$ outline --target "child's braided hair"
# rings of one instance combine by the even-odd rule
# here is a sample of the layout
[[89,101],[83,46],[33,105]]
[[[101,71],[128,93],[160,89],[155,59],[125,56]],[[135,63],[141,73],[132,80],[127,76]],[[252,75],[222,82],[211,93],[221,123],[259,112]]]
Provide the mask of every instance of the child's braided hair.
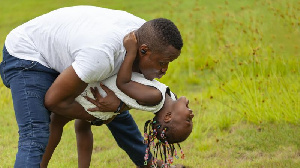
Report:
[[[149,155],[151,148],[153,151],[152,167],[157,167],[157,160],[159,156],[163,162],[162,167],[168,168],[173,162],[173,157],[178,158],[177,152],[175,148],[174,143],[170,144],[168,143],[167,139],[168,139],[167,135],[168,127],[166,127],[162,128],[162,127],[155,118],[151,120],[146,121],[144,128],[144,142],[147,146],[145,156],[144,158],[145,162],[144,164],[147,165],[147,161],[149,157]],[[179,143],[177,143],[178,146],[181,152],[181,158],[184,159],[184,155]]]

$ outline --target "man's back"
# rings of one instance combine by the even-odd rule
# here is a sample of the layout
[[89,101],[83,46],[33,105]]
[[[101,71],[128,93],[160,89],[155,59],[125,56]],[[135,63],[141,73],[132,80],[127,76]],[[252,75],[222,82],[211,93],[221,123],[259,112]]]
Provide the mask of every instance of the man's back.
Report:
[[[96,55],[105,58],[109,57],[109,62],[122,61],[125,52],[122,42],[124,36],[131,31],[140,27],[145,21],[135,16],[124,11],[114,10],[104,8],[89,6],[77,6],[71,7],[61,8],[48,13],[27,22],[13,30],[7,37],[5,44],[10,54],[16,57],[23,59],[37,61],[46,66],[61,72],[75,61],[77,56],[91,57],[91,61],[95,61],[94,55]],[[113,63],[111,69],[114,70],[115,66]],[[117,58],[121,56],[122,58]]]

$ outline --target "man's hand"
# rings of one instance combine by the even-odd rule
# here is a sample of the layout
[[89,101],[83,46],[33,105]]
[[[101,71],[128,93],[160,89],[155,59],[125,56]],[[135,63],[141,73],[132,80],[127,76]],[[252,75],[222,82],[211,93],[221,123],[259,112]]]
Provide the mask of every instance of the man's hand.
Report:
[[125,36],[123,40],[123,44],[127,52],[127,56],[132,56],[136,57],[136,54],[138,50],[138,45],[136,37],[134,33],[135,32],[131,32]]
[[88,109],[88,111],[93,112],[99,111],[104,112],[112,112],[116,111],[120,103],[120,101],[113,91],[112,91],[107,87],[102,84],[100,84],[100,86],[107,94],[107,96],[106,97],[102,97],[99,92],[97,88],[90,88],[93,95],[94,99],[90,98],[91,97],[84,96],[84,98],[96,106],[97,107]]

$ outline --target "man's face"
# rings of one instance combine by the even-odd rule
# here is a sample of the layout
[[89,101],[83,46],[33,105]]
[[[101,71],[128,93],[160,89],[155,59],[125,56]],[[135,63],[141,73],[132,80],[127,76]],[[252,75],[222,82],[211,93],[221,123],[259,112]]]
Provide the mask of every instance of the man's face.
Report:
[[164,75],[165,75],[168,68],[169,63],[176,59],[177,59],[180,54],[180,50],[175,49],[173,46],[169,45],[166,49],[166,50],[160,53],[154,53],[149,50],[144,54],[142,54],[138,57],[140,57],[139,62],[139,68],[140,72],[144,75],[146,79],[151,80],[152,80],[155,78],[160,78]]

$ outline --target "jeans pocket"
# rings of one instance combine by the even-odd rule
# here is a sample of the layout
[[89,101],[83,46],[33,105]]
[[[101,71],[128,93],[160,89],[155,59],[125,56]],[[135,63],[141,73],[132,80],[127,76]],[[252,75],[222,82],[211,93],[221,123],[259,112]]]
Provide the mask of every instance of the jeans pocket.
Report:
[[24,70],[29,70],[33,68],[37,65],[38,62],[37,61],[33,61],[20,59],[19,60],[15,65],[16,70],[17,69]]
[[7,88],[8,86],[5,75],[4,70],[5,64],[6,66],[6,61],[2,61],[0,64],[0,73],[3,83]]

